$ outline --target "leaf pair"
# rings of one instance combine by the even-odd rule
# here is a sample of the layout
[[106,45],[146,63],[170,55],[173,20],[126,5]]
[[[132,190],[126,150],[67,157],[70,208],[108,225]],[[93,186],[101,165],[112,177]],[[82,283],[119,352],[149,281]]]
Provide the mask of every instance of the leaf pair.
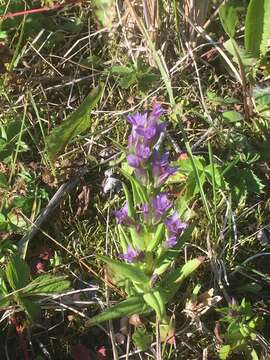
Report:
[[[144,314],[149,313],[154,310],[159,318],[162,319],[166,316],[166,310],[165,306],[170,299],[174,296],[185,279],[189,276],[202,264],[203,260],[202,258],[198,258],[189,261],[181,268],[176,269],[173,273],[168,275],[159,285],[157,288],[152,291],[146,291],[145,293],[130,297],[127,299],[107,309],[86,322],[86,326],[93,326],[102,322],[126,316],[129,317],[134,314]],[[102,257],[106,262],[110,261],[110,264],[114,264],[114,260]],[[120,269],[117,264],[117,270],[121,270]],[[138,275],[136,272],[136,278]],[[121,269],[124,270],[123,266]]]
[[5,276],[13,292],[9,294],[4,279],[4,273],[0,279],[0,306],[8,306],[12,298],[25,311],[31,320],[34,320],[40,312],[40,306],[32,300],[34,298],[46,294],[64,291],[70,287],[70,283],[64,276],[60,277],[57,277],[46,274],[42,275],[30,282],[30,270],[26,262],[17,255],[15,255],[9,261],[6,268]]

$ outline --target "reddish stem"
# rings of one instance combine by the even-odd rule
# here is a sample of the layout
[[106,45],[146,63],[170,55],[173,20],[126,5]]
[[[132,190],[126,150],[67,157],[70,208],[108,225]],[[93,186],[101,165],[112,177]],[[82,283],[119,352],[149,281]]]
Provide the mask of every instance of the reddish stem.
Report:
[[46,12],[51,10],[55,10],[63,8],[67,6],[74,5],[81,3],[84,0],[71,0],[67,3],[63,4],[54,4],[54,5],[49,7],[47,6],[40,8],[31,9],[12,13],[8,13],[0,16],[0,20],[4,20],[8,18],[14,18],[12,17],[22,16],[35,13],[39,13]]

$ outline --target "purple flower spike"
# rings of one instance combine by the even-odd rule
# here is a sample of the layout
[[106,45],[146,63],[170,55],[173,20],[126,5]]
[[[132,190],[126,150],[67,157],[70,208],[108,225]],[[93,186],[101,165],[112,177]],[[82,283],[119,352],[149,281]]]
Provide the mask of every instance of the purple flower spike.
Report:
[[187,224],[182,222],[181,221],[177,213],[175,211],[172,216],[164,221],[165,224],[168,230],[170,236],[179,236],[182,232],[185,228],[186,230]]
[[161,193],[152,199],[152,206],[156,215],[157,219],[157,220],[162,216],[165,214],[165,213],[172,205],[168,198],[166,193]]
[[119,258],[128,262],[131,263],[136,260],[139,255],[139,252],[134,250],[133,250],[131,246],[128,246],[128,248],[126,252],[126,253],[121,254],[120,253]]
[[128,216],[128,204],[125,204],[121,209],[114,212],[114,214],[116,218],[118,224],[126,224],[130,223],[130,218]]

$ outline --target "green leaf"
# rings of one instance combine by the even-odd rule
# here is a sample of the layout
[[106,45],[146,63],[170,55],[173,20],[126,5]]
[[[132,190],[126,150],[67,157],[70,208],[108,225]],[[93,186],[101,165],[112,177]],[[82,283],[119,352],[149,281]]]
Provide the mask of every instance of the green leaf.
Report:
[[93,0],[93,2],[95,6],[95,13],[98,19],[102,24],[105,27],[109,27],[109,29],[112,25],[113,20],[115,16],[115,1],[113,0]]
[[252,349],[251,354],[251,359],[254,360],[259,360],[259,358],[255,350],[256,349]]
[[157,317],[161,320],[162,320],[165,314],[165,305],[162,297],[159,291],[156,290],[156,291],[149,292],[144,294],[143,297],[144,301],[152,308],[153,308],[156,313]]
[[135,249],[140,249],[142,251],[146,250],[145,249],[145,244],[144,239],[141,233],[138,232],[135,227],[130,226],[129,231],[131,236],[133,247],[137,248]]
[[126,172],[127,171],[121,170],[121,173],[130,181],[132,188],[134,205],[145,203],[149,202],[148,201],[147,192],[144,186],[136,179],[131,175]]
[[194,225],[192,225],[187,228],[181,236],[177,244],[173,249],[169,249],[162,254],[157,260],[155,267],[154,274],[160,275],[164,273],[172,263],[173,260],[179,255],[179,251],[191,235],[194,228]]
[[107,309],[100,314],[95,316],[86,322],[86,326],[93,326],[106,321],[126,316],[130,316],[134,314],[140,314],[149,312],[152,310],[144,301],[142,296],[135,296],[127,299]]
[[238,64],[239,66],[239,62],[238,55],[241,60],[241,62],[244,67],[244,68],[248,68],[252,66],[256,63],[256,59],[252,56],[253,55],[243,48],[237,45],[236,41],[233,39],[229,39],[228,41],[224,42],[224,46],[225,48],[233,57],[234,62]]
[[118,231],[118,235],[122,249],[123,252],[126,252],[128,248],[129,245],[131,245],[130,242],[129,238],[124,229],[122,225],[120,224],[119,223],[117,227]]
[[8,294],[8,292],[4,278],[4,274],[2,270],[0,268],[0,308],[3,307],[8,306],[9,304],[9,299],[7,298]]
[[8,181],[6,175],[2,173],[0,173],[0,188],[4,188],[4,189],[8,188],[9,184],[8,186]]
[[65,276],[59,277],[53,276],[48,274],[44,274],[39,276],[30,283],[23,292],[23,293],[27,293],[29,295],[34,295],[42,293],[55,293],[62,292],[70,288],[70,283]]
[[26,297],[21,296],[17,294],[16,297],[16,299],[18,303],[23,309],[27,314],[29,318],[33,321],[39,316],[41,310],[40,305],[32,301]]
[[30,271],[28,266],[26,262],[17,255],[14,255],[10,260],[7,265],[6,272],[6,276],[9,283],[11,287],[14,291],[22,288],[26,286],[29,282],[30,275]]
[[137,348],[141,350],[142,351],[146,351],[150,346],[153,340],[153,336],[151,333],[146,330],[145,326],[141,327],[136,328],[132,336],[132,340],[133,340]]
[[252,54],[253,56],[259,58],[260,54],[265,55],[269,45],[270,35],[270,4],[269,0],[251,0],[248,7],[247,14],[245,22],[245,32],[244,37],[246,50]]
[[164,291],[164,295],[165,303],[174,296],[185,279],[189,277],[203,262],[204,258],[200,257],[195,259],[189,260],[186,264],[164,277],[164,279],[160,282],[159,287]]
[[100,257],[103,261],[107,263],[112,270],[114,272],[118,275],[121,275],[122,278],[126,278],[131,280],[136,283],[140,284],[144,284],[148,282],[149,282],[149,278],[147,277],[143,271],[131,264],[127,264],[110,258],[106,256],[100,256]]
[[111,72],[114,74],[122,75],[126,75],[131,73],[135,71],[134,70],[132,67],[122,66],[114,66],[111,68]]
[[89,116],[90,111],[95,107],[102,95],[103,91],[103,84],[101,84],[93,89],[78,108],[71,114],[58,126],[52,130],[51,134],[47,137],[46,142],[47,151],[50,158],[53,159],[55,158],[57,154],[63,152],[66,146],[73,138],[82,133],[89,127],[91,123]]
[[125,194],[126,200],[128,207],[128,216],[132,218],[136,217],[135,216],[135,211],[134,209],[132,196],[130,192],[125,184],[123,184],[123,189]]
[[229,3],[222,5],[219,10],[219,14],[222,25],[225,31],[228,35],[228,36],[233,38],[235,34],[236,27],[239,21],[238,15],[237,8],[234,4],[230,3]]
[[256,106],[259,113],[264,116],[270,118],[270,87],[263,88],[257,87],[256,86],[253,90],[253,96],[255,99]]
[[153,251],[156,246],[160,244],[164,239],[165,241],[165,225],[162,223],[158,225],[155,233],[152,237],[152,238],[149,242],[147,246],[147,251]]
[[137,82],[137,80],[136,73],[130,73],[132,74],[128,74],[120,79],[119,84],[122,87],[120,88],[127,89],[131,87],[131,86]]
[[238,122],[243,120],[244,118],[242,114],[236,111],[224,111],[222,115],[225,120],[227,120],[232,123]]
[[224,345],[220,348],[219,353],[219,358],[222,360],[226,360],[228,357],[230,353],[231,349],[230,345]]
[[160,75],[156,74],[152,72],[145,72],[147,73],[143,73],[139,74],[138,79],[138,90],[142,92],[143,93],[147,93],[160,78]]

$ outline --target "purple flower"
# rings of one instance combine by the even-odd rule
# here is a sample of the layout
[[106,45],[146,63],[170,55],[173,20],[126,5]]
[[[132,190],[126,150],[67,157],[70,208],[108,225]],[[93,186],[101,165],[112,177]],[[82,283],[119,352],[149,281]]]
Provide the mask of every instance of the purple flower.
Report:
[[140,205],[140,210],[143,215],[144,219],[144,220],[146,223],[150,223],[151,221],[151,211],[150,207],[148,203],[147,203]]
[[128,246],[128,248],[126,252],[122,254],[119,255],[119,258],[128,262],[131,263],[137,259],[139,255],[139,252],[134,250],[131,246]]
[[144,205],[143,203],[140,207],[140,209],[143,214],[144,215],[148,215],[149,213],[149,206],[146,202]]
[[147,122],[147,117],[148,117],[147,113],[142,114],[140,113],[136,113],[133,115],[131,115],[127,117],[127,118],[131,125],[132,125],[136,128],[137,127],[145,127],[145,126]]
[[155,103],[153,106],[153,109],[151,115],[153,117],[158,118],[164,114],[165,112],[165,111],[159,103]]
[[167,180],[169,176],[173,174],[177,171],[177,167],[170,167],[168,162],[169,154],[168,152],[162,155],[159,154],[157,150],[154,150],[153,168],[154,186],[155,187],[160,187]]
[[174,247],[177,243],[177,237],[175,236],[170,236],[165,242],[165,246],[168,248]]
[[174,212],[172,216],[165,220],[164,222],[167,228],[170,237],[171,236],[179,236],[182,232],[187,226],[187,224],[182,222],[181,221],[177,213],[178,212]]
[[131,154],[127,155],[127,160],[129,165],[134,168],[138,168],[143,167],[143,161],[148,160],[151,155],[151,151],[149,147],[144,145],[145,144],[138,144],[136,148],[135,149],[135,154]]
[[139,144],[138,144],[136,148],[136,155],[141,158],[145,160],[149,158],[151,155],[151,151],[149,147],[144,145],[143,143]]
[[127,161],[130,166],[134,168],[139,168],[141,166],[142,158],[138,156],[133,154],[129,154],[128,156],[127,154]]
[[157,195],[152,199],[152,206],[154,211],[156,215],[157,220],[165,214],[165,213],[172,205],[168,198],[166,193],[161,193]]
[[131,220],[128,216],[128,204],[126,203],[121,209],[114,212],[114,214],[116,218],[118,224],[126,224],[126,225],[130,223],[131,221]]

